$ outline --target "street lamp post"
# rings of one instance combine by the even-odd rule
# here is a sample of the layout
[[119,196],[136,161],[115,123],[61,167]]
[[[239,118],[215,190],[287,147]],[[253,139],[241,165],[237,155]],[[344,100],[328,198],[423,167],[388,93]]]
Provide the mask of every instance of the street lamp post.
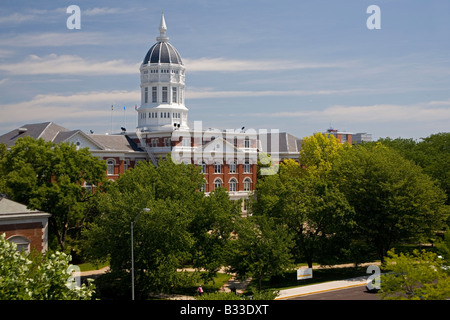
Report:
[[135,300],[134,289],[134,240],[133,236],[134,230],[134,225],[137,221],[140,216],[143,212],[148,212],[151,210],[147,208],[143,208],[142,211],[137,214],[137,215],[131,223],[131,267],[132,287],[132,300]]

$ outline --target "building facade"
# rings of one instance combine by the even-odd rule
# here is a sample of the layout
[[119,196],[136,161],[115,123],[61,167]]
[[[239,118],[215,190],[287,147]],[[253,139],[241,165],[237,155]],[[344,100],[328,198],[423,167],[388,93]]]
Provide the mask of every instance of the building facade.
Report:
[[162,15],[159,30],[160,34],[145,56],[140,68],[141,105],[137,108],[138,120],[138,125],[135,133],[127,133],[137,146],[146,152],[150,161],[157,165],[158,159],[170,156],[173,161],[194,164],[200,166],[205,177],[203,191],[207,194],[217,188],[222,187],[227,189],[232,200],[246,199],[253,190],[256,182],[258,145],[256,133],[243,130],[226,130],[204,129],[200,121],[195,121],[192,128],[188,123],[188,109],[185,105],[185,90],[186,70],[179,52],[169,41],[164,15]]
[[50,214],[37,210],[29,210],[26,206],[10,200],[4,196],[0,194],[0,234],[6,233],[6,240],[13,242],[17,245],[17,250],[22,251],[23,250],[28,253],[33,249],[39,252],[45,252],[48,248],[48,220]]
[[[93,155],[105,161],[107,165],[107,178],[114,181],[129,168],[133,167],[140,161],[150,161],[157,167],[159,159],[170,157],[175,162],[199,165],[205,177],[205,183],[202,189],[207,194],[220,187],[226,188],[232,200],[246,199],[254,189],[257,176],[257,159],[261,146],[257,133],[253,130],[233,130],[203,129],[201,121],[194,121],[192,128],[188,123],[188,109],[185,105],[185,84],[186,70],[180,54],[169,41],[164,15],[162,15],[159,30],[159,35],[144,57],[140,69],[141,103],[136,109],[138,121],[137,130],[130,132],[125,131],[115,134],[87,134],[79,130],[70,130],[51,122],[32,124],[27,124],[0,137],[0,142],[12,147],[17,139],[27,136],[57,143],[67,142],[75,144],[78,148],[88,148]],[[85,185],[89,188],[94,186]]]

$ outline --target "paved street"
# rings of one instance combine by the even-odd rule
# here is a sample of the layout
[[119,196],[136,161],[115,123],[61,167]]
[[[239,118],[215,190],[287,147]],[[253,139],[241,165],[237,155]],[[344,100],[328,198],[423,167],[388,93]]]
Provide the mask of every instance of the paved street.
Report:
[[276,300],[379,300],[375,294],[371,294],[366,291],[367,276],[365,276],[344,280],[334,281],[299,287],[282,290]]
[[330,291],[318,293],[303,295],[296,297],[289,298],[285,300],[380,300],[376,294],[367,292],[364,285],[360,286],[342,289],[338,289]]

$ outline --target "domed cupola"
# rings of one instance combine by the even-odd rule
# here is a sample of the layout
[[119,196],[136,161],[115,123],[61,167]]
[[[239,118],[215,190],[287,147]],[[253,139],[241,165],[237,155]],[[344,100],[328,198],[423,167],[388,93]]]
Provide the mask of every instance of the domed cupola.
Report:
[[150,48],[145,57],[143,61],[143,65],[157,63],[162,63],[183,64],[180,55],[176,49],[168,41],[169,39],[166,35],[167,28],[165,22],[164,15],[162,14],[161,22],[159,28],[160,36],[156,38],[157,42]]
[[180,54],[178,52],[170,43],[166,42],[158,42],[151,47],[144,59],[143,62],[144,65],[150,63],[162,63],[183,64],[181,58]]
[[184,129],[188,129],[187,122],[187,114],[188,110],[184,104],[185,76],[185,69],[180,55],[176,49],[168,42],[169,38],[166,35],[167,28],[165,23],[164,14],[162,14],[159,30],[161,35],[156,38],[156,42],[148,51],[140,67],[141,77],[141,105],[138,109],[138,127],[143,131],[153,131],[172,130],[180,128]]

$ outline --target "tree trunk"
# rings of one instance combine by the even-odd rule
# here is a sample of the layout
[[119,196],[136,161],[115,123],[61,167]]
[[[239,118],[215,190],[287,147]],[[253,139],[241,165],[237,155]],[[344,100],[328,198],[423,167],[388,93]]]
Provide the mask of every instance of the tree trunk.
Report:
[[64,252],[65,246],[65,242],[64,238],[61,234],[58,228],[57,223],[55,218],[51,217],[50,218],[49,220],[54,230],[57,240],[62,252]]

